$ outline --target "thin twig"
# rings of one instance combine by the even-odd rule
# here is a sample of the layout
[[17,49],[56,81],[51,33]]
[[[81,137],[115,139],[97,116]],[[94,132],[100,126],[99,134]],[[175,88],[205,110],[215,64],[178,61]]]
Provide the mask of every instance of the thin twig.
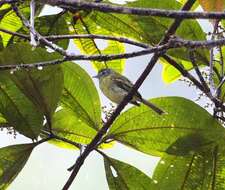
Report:
[[200,81],[201,81],[202,85],[205,89],[204,91],[205,91],[209,92],[210,90],[206,82],[201,73],[197,64],[196,63],[194,52],[194,51],[191,50],[189,54],[190,55],[190,59],[194,69],[195,69],[195,71],[198,76]]
[[[213,78],[213,75],[214,71],[213,73],[214,61],[214,50],[213,46],[210,50],[210,60],[209,64],[210,62],[209,69],[209,84],[210,90],[213,95],[215,95],[215,92],[216,90]],[[212,35],[211,40],[214,40],[216,37],[217,30],[218,28],[218,24],[215,24],[214,27]]]
[[63,137],[61,137],[53,133],[48,132],[50,131],[42,130],[41,133],[45,135],[49,136],[55,139],[65,142],[74,146],[80,149],[82,145],[80,144],[70,140]]
[[[33,29],[30,31],[35,31],[34,22],[35,24],[35,0],[31,0],[30,3],[30,27]],[[32,32],[30,32],[30,42],[31,46],[35,47],[39,45],[38,44],[35,38],[36,38],[35,34]]]
[[31,26],[29,22],[19,10],[15,5],[13,5],[13,9],[16,14],[21,20],[23,23],[30,31],[34,35],[38,38],[38,40],[45,44],[45,45],[49,47],[53,50],[57,52],[66,57],[70,56],[71,55],[66,52],[68,51],[66,51],[62,48],[55,44],[49,41],[41,35],[33,28]]

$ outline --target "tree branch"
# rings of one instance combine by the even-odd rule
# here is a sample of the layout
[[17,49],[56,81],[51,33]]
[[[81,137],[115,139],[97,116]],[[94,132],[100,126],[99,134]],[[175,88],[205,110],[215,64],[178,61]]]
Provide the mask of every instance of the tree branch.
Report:
[[101,3],[90,2],[79,0],[42,0],[39,2],[46,3],[47,3],[54,6],[59,6],[59,7],[75,11],[82,10],[95,10],[107,13],[112,13],[127,14],[143,16],[153,16],[171,18],[192,19],[225,19],[225,13],[223,12],[192,12],[181,10],[183,11],[168,10],[164,10],[148,8],[140,8],[134,7],[120,6],[111,4]]
[[[120,114],[120,113],[132,98],[134,94],[142,84],[153,68],[161,54],[155,53],[151,59],[148,65],[143,72],[136,82],[133,87],[128,94],[118,106],[111,116],[99,131],[92,141],[91,142],[86,148],[83,153],[79,156],[75,163],[74,168],[68,180],[65,185],[64,184],[63,190],[67,190],[70,186],[75,178],[84,161],[90,153],[91,152],[95,149],[98,144],[98,143],[107,132],[110,127],[114,121]],[[161,45],[168,42],[168,36],[174,34],[182,21],[182,19],[178,17],[173,23],[168,30],[164,38],[161,40],[160,45]],[[195,0],[188,0],[187,2],[182,9],[183,10],[189,10],[193,4],[194,4]]]

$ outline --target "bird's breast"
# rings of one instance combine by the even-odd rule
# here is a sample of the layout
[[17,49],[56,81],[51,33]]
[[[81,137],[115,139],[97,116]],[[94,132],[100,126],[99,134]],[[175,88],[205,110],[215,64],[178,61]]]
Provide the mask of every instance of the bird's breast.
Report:
[[116,103],[119,104],[127,94],[128,93],[124,90],[118,87],[110,77],[106,77],[102,79],[100,79],[99,84],[100,84],[100,88],[104,95],[111,100],[111,101]]

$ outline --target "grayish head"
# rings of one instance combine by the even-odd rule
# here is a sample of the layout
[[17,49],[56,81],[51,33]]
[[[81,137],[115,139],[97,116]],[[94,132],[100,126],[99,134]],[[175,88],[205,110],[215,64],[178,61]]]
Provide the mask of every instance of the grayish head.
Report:
[[98,79],[102,77],[108,76],[108,75],[113,73],[114,71],[112,69],[106,68],[105,69],[101,69],[96,76],[92,77],[94,78],[98,78]]

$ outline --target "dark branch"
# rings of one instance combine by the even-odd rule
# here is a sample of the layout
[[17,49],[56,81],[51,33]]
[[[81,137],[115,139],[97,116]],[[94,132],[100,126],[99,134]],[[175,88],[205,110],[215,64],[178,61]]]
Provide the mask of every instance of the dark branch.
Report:
[[181,10],[183,11],[168,10],[164,10],[148,8],[141,8],[131,7],[121,6],[103,3],[97,3],[78,0],[41,0],[42,3],[47,3],[53,5],[59,6],[59,7],[75,11],[80,10],[95,10],[108,13],[109,12],[113,13],[128,14],[144,16],[154,16],[170,18],[191,19],[225,19],[225,13],[223,12],[192,12]]

